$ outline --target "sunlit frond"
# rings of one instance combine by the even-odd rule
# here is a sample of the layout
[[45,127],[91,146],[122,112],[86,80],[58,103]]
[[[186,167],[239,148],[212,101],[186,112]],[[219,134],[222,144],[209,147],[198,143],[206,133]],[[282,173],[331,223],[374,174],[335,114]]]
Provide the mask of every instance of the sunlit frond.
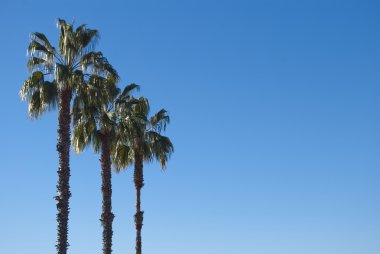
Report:
[[51,82],[44,80],[44,76],[42,72],[36,71],[24,82],[20,91],[20,95],[21,99],[28,102],[28,110],[29,114],[32,118],[36,118],[46,111],[56,108],[58,101],[58,94],[57,85],[55,81]]
[[60,54],[65,61],[65,64],[69,65],[73,64],[73,62],[76,58],[78,56],[79,50],[76,44],[75,35],[73,31],[73,25],[71,24],[66,23],[66,21],[62,19],[58,19],[57,24],[57,25],[61,32],[60,31],[59,44],[59,50]]
[[31,34],[31,39],[34,40],[40,40],[47,49],[51,52],[53,52],[53,48],[54,49],[51,44],[47,38],[44,34],[37,32],[35,32]]
[[30,43],[29,44],[28,48],[28,52],[30,55],[34,55],[36,53],[41,53],[40,57],[47,57],[53,55],[54,52],[50,50],[44,45],[38,41],[32,39]]
[[[28,47],[28,54],[30,55],[30,59],[27,65],[28,70],[31,71],[38,69],[40,70],[51,71],[53,67],[54,58],[55,54],[55,50],[49,43],[44,35],[39,33],[33,33],[31,36],[31,40]],[[46,39],[46,42],[38,38],[40,37]]]

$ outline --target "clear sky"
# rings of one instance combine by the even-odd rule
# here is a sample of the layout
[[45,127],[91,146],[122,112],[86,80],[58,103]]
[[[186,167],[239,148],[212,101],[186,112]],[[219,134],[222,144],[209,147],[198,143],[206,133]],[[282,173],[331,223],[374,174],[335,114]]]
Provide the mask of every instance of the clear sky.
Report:
[[[0,253],[25,254],[50,254],[55,252],[56,229],[55,200],[58,162],[56,148],[57,112],[50,112],[36,122],[27,119],[27,104],[21,102],[17,93],[26,77],[26,50],[30,32],[44,32],[52,42],[57,43],[56,18],[61,18],[98,29],[102,35],[98,47],[118,70],[122,79],[120,87],[136,81],[142,88],[140,94],[150,98],[153,112],[163,107],[169,111],[172,120],[167,133],[175,144],[175,152],[164,174],[156,163],[146,166],[142,202],[145,211],[143,233],[143,253],[148,254],[256,254],[380,254],[380,2],[367,0],[209,1],[21,1],[0,1],[1,61],[1,112]],[[72,190],[69,236],[69,254],[101,254],[101,204],[99,156],[89,149],[84,154],[71,156]],[[133,220],[135,198],[131,170],[113,176],[114,253],[133,253],[135,234]]]

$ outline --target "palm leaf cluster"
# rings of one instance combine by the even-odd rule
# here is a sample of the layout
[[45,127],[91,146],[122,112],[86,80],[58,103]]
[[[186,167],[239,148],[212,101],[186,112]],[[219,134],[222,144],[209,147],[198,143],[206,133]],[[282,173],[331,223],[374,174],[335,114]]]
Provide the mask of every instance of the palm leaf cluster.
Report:
[[143,219],[143,212],[141,208],[141,189],[144,185],[143,172],[143,162],[159,161],[163,170],[174,149],[170,139],[162,134],[170,121],[167,111],[163,109],[150,117],[149,112],[150,107],[148,99],[141,97],[137,98],[132,95],[134,91],[139,90],[139,86],[135,84],[128,85],[122,91],[118,86],[119,76],[116,70],[100,51],[95,51],[95,47],[99,37],[98,30],[89,29],[86,25],[81,25],[76,28],[71,24],[59,18],[57,24],[60,32],[58,50],[52,45],[44,34],[36,32],[31,35],[30,42],[28,49],[29,57],[27,67],[31,74],[23,84],[20,93],[21,99],[28,102],[28,111],[31,118],[36,119],[47,111],[58,108],[58,137],[57,148],[59,160],[57,192],[57,241],[56,248],[58,254],[67,254],[68,245],[68,227],[70,188],[70,162],[69,151],[71,145],[76,153],[82,152],[86,147],[91,146],[96,153],[100,153],[102,186],[101,188],[103,197],[101,221],[103,228],[103,253],[112,253],[112,224],[114,217],[112,210],[112,203],[111,164],[118,172],[134,165],[134,180],[136,191],[136,212],[135,216],[136,236],[136,253],[141,254],[141,231]]

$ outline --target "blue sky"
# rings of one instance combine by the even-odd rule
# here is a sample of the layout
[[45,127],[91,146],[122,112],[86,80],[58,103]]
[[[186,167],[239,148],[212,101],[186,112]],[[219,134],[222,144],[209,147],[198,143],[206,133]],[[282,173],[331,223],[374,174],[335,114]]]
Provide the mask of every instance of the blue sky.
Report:
[[[98,47],[118,70],[122,79],[120,86],[135,82],[142,86],[140,94],[149,97],[153,112],[163,107],[169,111],[172,120],[167,133],[175,144],[175,152],[164,174],[156,163],[146,166],[142,202],[145,211],[143,233],[143,251],[147,254],[211,254],[255,253],[266,254],[378,254],[380,250],[380,34],[380,1],[359,0],[277,1],[1,1],[0,6],[2,100],[0,106],[1,120],[0,237],[0,253],[37,254],[53,253],[56,236],[55,201],[57,159],[56,146],[57,112],[50,112],[36,122],[27,119],[27,104],[21,102],[18,93],[23,80],[27,78],[26,55],[29,34],[34,31],[44,32],[52,42],[57,43],[58,33],[55,23],[58,17],[100,30],[101,38]],[[101,226],[99,221],[101,205],[99,156],[88,150],[84,154],[71,156],[72,188],[69,243],[72,254],[101,253]],[[113,176],[114,253],[134,253],[134,194],[132,170]]]

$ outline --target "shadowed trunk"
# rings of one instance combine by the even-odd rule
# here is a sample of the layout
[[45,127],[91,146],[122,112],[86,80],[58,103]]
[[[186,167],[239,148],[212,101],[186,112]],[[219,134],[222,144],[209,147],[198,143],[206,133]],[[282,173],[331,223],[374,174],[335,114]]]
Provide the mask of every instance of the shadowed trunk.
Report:
[[141,254],[142,252],[141,230],[142,229],[143,221],[143,211],[141,211],[141,202],[140,198],[141,194],[141,188],[142,188],[144,184],[143,173],[143,158],[141,154],[137,152],[135,152],[135,163],[134,178],[134,182],[136,190],[136,213],[134,217],[136,229],[136,254]]
[[112,178],[111,168],[110,149],[109,138],[107,134],[103,134],[102,137],[101,164],[102,170],[101,174],[102,176],[102,191],[103,199],[101,221],[103,228],[103,254],[111,254],[112,250],[112,237],[113,235],[112,224],[114,217],[112,210],[112,189],[111,176]]
[[68,227],[69,205],[69,198],[71,197],[69,181],[70,177],[70,166],[69,162],[70,146],[70,125],[71,121],[70,112],[70,104],[72,96],[72,93],[70,89],[64,89],[59,91],[59,101],[58,134],[57,149],[59,158],[59,162],[57,190],[57,195],[55,198],[57,202],[57,213],[58,231],[56,248],[58,254],[66,254],[68,246]]

